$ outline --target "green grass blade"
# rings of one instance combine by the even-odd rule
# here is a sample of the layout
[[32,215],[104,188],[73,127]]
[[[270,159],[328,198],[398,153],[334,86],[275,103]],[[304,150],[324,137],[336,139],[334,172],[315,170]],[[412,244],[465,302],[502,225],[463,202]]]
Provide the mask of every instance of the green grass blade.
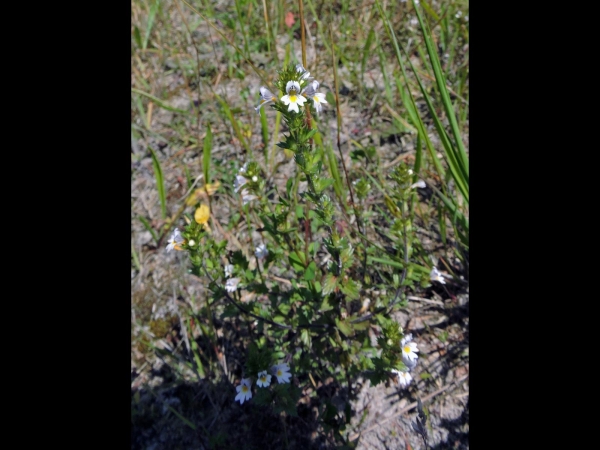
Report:
[[248,154],[252,154],[250,148],[246,140],[242,134],[238,124],[237,120],[233,115],[227,103],[215,92],[214,94],[216,98],[219,102],[222,107],[232,126],[237,139],[238,139],[248,153]]
[[172,107],[168,105],[161,100],[154,96],[150,94],[132,87],[131,90],[134,93],[147,97],[160,107],[166,110],[186,115],[190,115],[190,112]]
[[155,241],[156,242],[158,242],[158,237],[155,231],[147,220],[147,219],[142,216],[138,216],[138,218],[145,228],[146,228],[147,232],[148,230]]
[[[345,193],[343,188],[343,184],[337,165],[337,160],[331,145],[322,146],[322,142],[316,144],[324,147],[327,158],[326,160],[329,171],[333,177],[334,181],[333,187],[336,194],[342,203],[345,211],[346,210]],[[314,137],[319,136],[319,141],[321,141],[320,133],[316,133]]]
[[153,26],[156,14],[158,10],[159,5],[159,1],[155,0],[154,4],[151,7],[149,13],[148,20],[144,37],[142,44],[142,49],[145,50],[149,41],[150,36]]
[[[417,128],[419,134],[424,141],[429,154],[438,173],[443,178],[445,172],[436,154],[436,152],[430,140],[425,126],[419,114],[414,98],[407,84],[405,91],[406,95],[404,101],[405,105],[413,123]],[[392,25],[382,9],[379,0],[376,0],[375,4],[379,12],[389,37],[392,42],[397,60],[400,66],[405,81],[408,80],[405,67],[401,57],[400,50]]]
[[161,214],[163,219],[167,217],[166,199],[164,183],[164,178],[161,166],[152,148],[148,147],[151,153],[153,164],[157,185],[161,208]]
[[210,123],[207,127],[206,135],[204,140],[203,153],[203,173],[205,182],[205,186],[210,183],[209,173],[211,156],[212,145],[212,141],[213,137],[210,125]]
[[419,9],[413,0],[413,5],[422,30],[428,55],[433,69],[437,85],[442,99],[442,103],[449,121],[452,132],[458,151],[458,158],[464,172],[466,173],[468,183],[468,160],[454,111],[447,87],[445,78],[443,74],[437,51],[432,41],[431,34],[423,18]]

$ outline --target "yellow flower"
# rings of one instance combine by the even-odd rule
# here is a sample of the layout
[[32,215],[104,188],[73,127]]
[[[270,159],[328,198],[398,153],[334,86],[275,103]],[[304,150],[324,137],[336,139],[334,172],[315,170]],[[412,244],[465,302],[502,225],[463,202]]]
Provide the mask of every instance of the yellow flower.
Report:
[[210,216],[210,211],[208,206],[204,204],[200,204],[202,205],[196,210],[194,217],[196,222],[202,225],[204,225],[207,223]]

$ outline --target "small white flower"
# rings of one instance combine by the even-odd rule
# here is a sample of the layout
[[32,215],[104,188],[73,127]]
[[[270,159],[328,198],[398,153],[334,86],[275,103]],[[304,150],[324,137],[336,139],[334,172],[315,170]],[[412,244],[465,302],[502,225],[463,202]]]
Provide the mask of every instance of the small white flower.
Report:
[[302,65],[303,64],[298,63],[296,66],[296,71],[300,73],[301,75],[300,79],[302,80],[306,80],[311,79],[314,77],[310,77],[310,72],[307,71]]
[[265,245],[263,244],[259,244],[255,249],[255,254],[257,258],[262,259],[266,257],[268,253],[268,251]]
[[178,246],[183,243],[184,239],[181,235],[180,231],[176,228],[175,228],[173,232],[168,241],[168,246],[167,244],[166,250],[169,251],[175,248],[177,249]]
[[259,89],[260,93],[260,101],[259,106],[258,106],[254,108],[257,113],[261,112],[260,111],[260,108],[266,104],[277,100],[277,98],[270,90],[263,86],[262,85]]
[[281,363],[283,364],[276,365],[271,368],[272,373],[276,376],[278,382],[281,383],[289,383],[291,375],[289,371],[289,367],[287,363]]
[[240,173],[245,173],[247,169],[248,163],[249,162],[245,162],[244,164],[239,170]]
[[411,188],[415,188],[416,187],[420,188],[424,188],[426,187],[426,183],[422,180],[418,180],[417,182],[411,185]]
[[300,84],[296,81],[289,81],[286,85],[286,89],[287,95],[283,96],[280,100],[286,105],[288,105],[288,111],[294,111],[299,114],[299,110],[298,106],[302,106],[306,101],[307,99],[300,94]]
[[313,103],[314,105],[317,113],[320,113],[322,109],[322,103],[328,103],[325,99],[325,94],[321,93],[317,93],[312,97]]
[[401,341],[401,345],[402,355],[403,359],[407,360],[411,362],[415,361],[419,356],[415,353],[420,351],[419,350],[416,343],[409,341],[406,338]]
[[192,238],[188,243],[189,246],[191,247],[195,246],[196,243],[195,242]]
[[411,374],[407,371],[399,371],[395,369],[392,369],[392,372],[396,374],[398,378],[398,382],[402,388],[406,388],[410,383],[412,379]]
[[247,182],[248,181],[244,176],[240,175],[236,175],[236,177],[234,181],[234,191],[237,193],[241,187],[245,185]]
[[240,278],[235,277],[237,278],[230,278],[226,281],[225,288],[227,292],[231,293],[235,292],[240,281]]
[[242,379],[240,385],[236,386],[236,390],[238,393],[235,398],[235,401],[240,401],[240,404],[243,404],[245,400],[249,400],[252,396],[251,387],[251,379]]
[[270,385],[272,376],[269,373],[268,375],[266,369],[265,371],[259,372],[258,375],[257,385],[260,387],[267,387]]
[[252,181],[256,183],[258,181],[258,177],[256,175],[252,177]]
[[412,169],[408,169],[407,173],[409,174],[407,175],[413,175],[413,173],[414,173]]
[[433,281],[437,281],[441,283],[442,284],[446,284],[444,279],[443,278],[443,274],[435,267],[434,266],[430,273],[430,280]]
[[318,81],[315,80],[310,83],[303,89],[301,93],[305,94],[306,96],[310,98],[314,96],[320,85]]
[[243,205],[245,205],[251,201],[257,199],[258,197],[252,194],[251,195],[247,189],[243,189],[241,192]]
[[226,264],[224,268],[225,274],[225,275],[227,278],[231,277],[231,276],[233,272],[233,265],[229,264],[227,266]]

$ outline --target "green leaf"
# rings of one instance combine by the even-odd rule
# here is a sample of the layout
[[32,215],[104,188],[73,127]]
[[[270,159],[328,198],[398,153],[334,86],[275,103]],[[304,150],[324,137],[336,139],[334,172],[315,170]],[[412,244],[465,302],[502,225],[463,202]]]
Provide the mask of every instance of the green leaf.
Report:
[[368,320],[363,320],[365,321],[354,323],[353,322],[352,327],[356,330],[360,331],[367,330],[370,326],[370,324]]
[[289,254],[289,261],[293,268],[298,272],[304,272],[305,268],[304,262],[305,260],[305,255],[302,253],[294,252]]
[[273,319],[274,322],[282,324],[286,324],[286,317],[278,314],[274,316]]
[[360,284],[351,279],[349,279],[343,283],[339,285],[341,291],[350,299],[355,299],[359,298]]
[[139,48],[142,48],[142,44],[140,32],[138,27],[136,25],[134,28],[134,38],[136,43]]
[[287,315],[289,312],[291,308],[290,304],[282,303],[278,305],[278,309],[283,315]]
[[305,327],[301,332],[300,339],[303,344],[309,348],[311,347],[311,338],[309,333],[307,329]]
[[143,43],[142,44],[142,48],[145,50],[147,46],[150,36],[159,4],[159,0],[156,0],[151,7],[149,12],[147,25]]
[[151,153],[151,154],[156,180],[159,197],[161,208],[161,212],[163,220],[167,215],[166,202],[166,198],[163,173],[159,161],[151,147],[147,147]]
[[311,281],[315,279],[315,273],[317,269],[317,267],[314,261],[312,261],[306,269],[304,275],[304,279],[307,281]]
[[346,337],[351,337],[354,333],[352,326],[351,326],[347,320],[341,321],[340,320],[336,318],[335,320],[336,326]]
[[334,307],[329,301],[329,296],[328,296],[324,298],[320,305],[319,310],[319,311],[324,312],[332,310]]
[[163,109],[173,112],[179,113],[183,115],[190,115],[189,111],[187,111],[172,107],[165,103],[157,97],[135,88],[131,88],[132,92],[146,97]]
[[335,180],[331,178],[320,178],[315,184],[315,188],[317,193],[322,193],[325,189],[333,184]]
[[333,292],[335,292],[334,291],[338,285],[338,280],[333,274],[329,273],[325,277],[323,281],[323,295],[326,296]]
[[158,242],[158,236],[156,235],[156,231],[155,231],[147,220],[147,219],[142,216],[138,216],[138,218],[142,224],[143,224],[147,231],[149,231],[155,241]]

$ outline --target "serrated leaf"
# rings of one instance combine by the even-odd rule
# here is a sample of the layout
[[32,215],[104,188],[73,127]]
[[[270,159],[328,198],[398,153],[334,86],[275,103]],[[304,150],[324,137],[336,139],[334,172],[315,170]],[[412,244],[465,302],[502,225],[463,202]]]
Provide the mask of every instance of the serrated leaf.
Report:
[[311,338],[309,333],[307,329],[305,328],[306,329],[302,329],[300,339],[303,344],[310,348],[311,344]]
[[330,186],[334,183],[334,179],[330,178],[322,178],[320,179],[319,179],[315,186],[317,193],[320,193]]
[[369,328],[370,324],[368,320],[365,320],[360,322],[354,323],[352,325],[355,330],[361,331],[365,330]]
[[323,295],[327,296],[328,295],[334,291],[338,285],[338,278],[333,275],[334,274],[329,273],[325,277],[323,281]]
[[286,317],[278,314],[274,316],[272,320],[277,323],[284,324],[286,323]]
[[347,320],[341,321],[336,318],[335,323],[336,323],[336,327],[347,337],[351,337],[354,333],[352,326],[351,326]]
[[329,301],[329,297],[328,296],[324,298],[320,305],[319,310],[319,311],[324,312],[332,310],[334,308],[333,305],[331,305]]
[[360,295],[359,290],[360,292],[360,284],[351,279],[349,279],[343,283],[339,285],[341,291],[350,299],[358,299]]

